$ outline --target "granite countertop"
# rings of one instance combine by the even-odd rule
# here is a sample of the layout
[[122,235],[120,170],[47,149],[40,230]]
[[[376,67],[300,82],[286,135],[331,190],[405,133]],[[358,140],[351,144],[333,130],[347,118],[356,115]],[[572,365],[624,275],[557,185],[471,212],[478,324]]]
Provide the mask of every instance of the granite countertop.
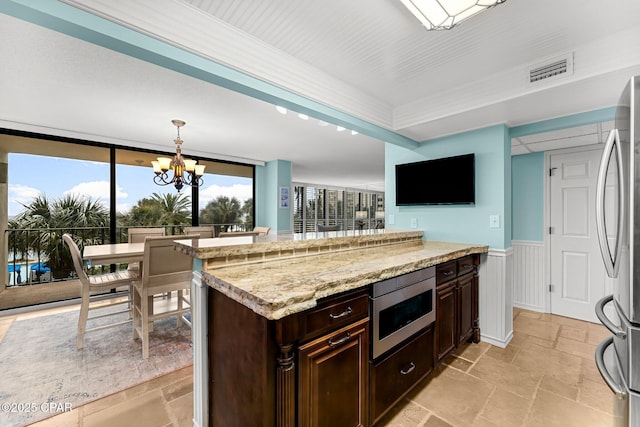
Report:
[[240,264],[211,266],[203,271],[203,282],[268,319],[275,320],[315,307],[318,299],[343,292],[360,288],[379,281],[404,274],[468,255],[488,252],[488,246],[469,244],[432,241],[410,240],[403,243],[321,253],[311,255]]

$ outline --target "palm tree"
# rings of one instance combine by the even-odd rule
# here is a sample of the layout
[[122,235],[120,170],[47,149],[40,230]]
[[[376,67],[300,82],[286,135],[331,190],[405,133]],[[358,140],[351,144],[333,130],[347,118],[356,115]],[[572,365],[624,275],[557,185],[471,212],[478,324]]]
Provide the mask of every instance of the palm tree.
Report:
[[201,222],[207,224],[222,224],[227,232],[232,225],[242,222],[240,219],[242,215],[241,205],[238,199],[234,197],[230,199],[229,197],[223,196],[218,196],[217,198],[209,202],[200,213]]
[[180,225],[190,223],[191,209],[190,211],[191,204],[189,199],[183,194],[175,194],[171,193],[163,194],[153,193],[152,199],[158,206],[160,210],[160,224],[157,225],[167,224],[172,225]]
[[47,259],[47,264],[54,278],[62,278],[68,276],[70,272],[74,271],[73,262],[68,249],[62,239],[62,234],[70,232],[80,235],[80,245],[99,243],[102,229],[108,226],[109,220],[109,213],[105,206],[98,200],[70,195],[64,196],[60,199],[51,201],[45,195],[41,194],[28,205],[22,205],[25,209],[12,221],[11,226],[15,229],[21,229],[16,240],[20,243],[22,249]]
[[126,226],[148,226],[183,225],[190,224],[191,210],[191,204],[189,199],[183,194],[163,194],[153,193],[150,198],[144,198],[138,201],[128,214],[120,215],[118,218],[121,225]]

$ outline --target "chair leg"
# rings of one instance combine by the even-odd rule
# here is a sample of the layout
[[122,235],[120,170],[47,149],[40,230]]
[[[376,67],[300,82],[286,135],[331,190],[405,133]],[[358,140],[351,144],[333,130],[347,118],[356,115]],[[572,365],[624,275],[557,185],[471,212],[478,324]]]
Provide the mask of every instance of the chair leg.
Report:
[[140,296],[141,304],[142,322],[141,327],[142,335],[141,339],[142,345],[142,355],[143,359],[148,358],[149,354],[149,332],[150,328],[149,315],[149,298],[146,294],[146,292],[142,292]]
[[81,292],[82,293],[82,297],[78,323],[77,342],[77,349],[79,350],[83,348],[83,339],[86,328],[87,321],[88,317],[89,306],[90,300],[90,294],[89,289],[84,285]]
[[132,286],[131,294],[132,316],[133,316],[132,323],[132,331],[134,340],[138,339],[142,339],[140,332],[142,321],[141,315],[138,310],[142,309],[140,302],[141,300],[138,288],[136,286]]
[[[177,295],[178,299],[177,300],[177,307],[178,311],[182,309],[183,307],[183,302],[182,295],[183,291],[182,290],[178,290]],[[182,314],[179,313],[177,316],[177,328],[180,328],[182,325]]]

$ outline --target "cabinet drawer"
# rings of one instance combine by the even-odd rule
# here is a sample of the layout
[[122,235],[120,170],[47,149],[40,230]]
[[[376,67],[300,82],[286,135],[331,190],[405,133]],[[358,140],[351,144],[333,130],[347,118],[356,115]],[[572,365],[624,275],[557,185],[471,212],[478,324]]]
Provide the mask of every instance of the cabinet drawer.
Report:
[[318,306],[302,314],[301,319],[301,340],[305,341],[343,326],[361,318],[368,316],[369,306],[369,298],[367,293],[360,293],[350,296],[333,297],[318,303]]
[[456,260],[455,260],[444,263],[436,265],[436,283],[442,283],[455,278],[457,275],[457,264]]
[[371,419],[374,423],[418,382],[433,370],[433,329],[430,325],[419,335],[415,337],[398,350],[386,358],[372,365],[370,374],[371,396]]
[[475,266],[474,259],[472,255],[471,255],[464,257],[457,260],[457,264],[458,276],[460,276],[473,271],[475,270]]

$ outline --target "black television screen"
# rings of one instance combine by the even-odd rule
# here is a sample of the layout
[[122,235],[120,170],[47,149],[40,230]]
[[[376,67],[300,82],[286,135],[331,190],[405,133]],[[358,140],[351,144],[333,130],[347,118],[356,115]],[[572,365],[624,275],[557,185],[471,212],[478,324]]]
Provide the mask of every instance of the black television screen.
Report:
[[424,204],[429,205],[452,204],[475,204],[475,180],[474,153],[463,155],[405,164],[399,164],[395,166],[396,192],[396,205],[411,205]]

